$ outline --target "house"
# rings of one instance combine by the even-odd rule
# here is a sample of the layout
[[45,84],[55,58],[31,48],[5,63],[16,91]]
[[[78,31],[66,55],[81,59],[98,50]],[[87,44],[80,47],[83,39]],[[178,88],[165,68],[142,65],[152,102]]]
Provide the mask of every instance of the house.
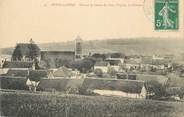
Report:
[[4,75],[5,74],[10,70],[15,70],[19,71],[20,70],[24,70],[33,69],[34,70],[35,69],[35,65],[34,62],[30,61],[4,61],[2,66],[1,71],[2,71]]
[[29,43],[18,43],[15,48],[12,55],[12,61],[33,61],[35,59],[40,60],[40,49],[35,43],[31,42]]
[[125,68],[129,70],[134,69],[132,70],[136,70],[140,68],[141,59],[140,61],[140,59],[136,59],[132,58],[130,59],[126,59],[125,62]]
[[183,88],[179,87],[169,87],[165,89],[167,90],[166,91],[167,95],[171,96],[175,96],[180,95],[182,98],[184,94],[182,92]]
[[153,69],[158,70],[164,70],[172,67],[172,61],[173,60],[169,59],[163,57],[153,56],[154,57],[146,56],[148,57],[143,57],[141,62],[141,66],[140,66],[142,70],[144,70],[149,71]]
[[7,76],[10,77],[8,76],[18,77],[22,77],[26,78],[28,75],[28,71],[29,73],[28,69],[9,69],[6,74],[3,74],[3,76]]
[[71,69],[69,69],[63,66],[64,67],[60,67],[59,69],[54,70],[50,70],[49,75],[48,75],[50,79],[55,78],[70,78],[74,75]]
[[114,96],[119,96],[131,98],[145,99],[146,97],[146,89],[144,85],[144,82],[139,80],[118,80],[105,78],[101,79],[93,78],[86,78],[83,83],[81,87],[81,93],[84,94],[93,94],[97,95]]
[[110,67],[114,68],[115,71],[120,71],[121,67],[121,65],[125,64],[124,63],[124,59],[122,58],[109,58],[105,60],[105,61],[109,62],[110,66]]
[[163,70],[167,68],[173,67],[172,66],[172,61],[165,59],[153,59],[152,64],[154,66],[158,69]]
[[46,70],[29,70],[28,75],[27,77],[32,81],[40,81],[40,79],[44,78],[48,78],[48,71]]
[[140,70],[143,71],[150,71],[152,68],[152,57],[150,56],[143,56],[141,60],[140,66]]
[[29,92],[30,91],[36,92],[38,86],[40,82],[41,81],[32,81],[28,78],[26,82],[26,86],[30,87],[29,88]]
[[136,74],[130,73],[120,73],[122,72],[116,74],[117,79],[123,79],[136,80],[136,76],[137,78]]
[[0,68],[2,68],[4,61],[11,61],[11,55],[7,55],[4,54],[0,55]]
[[41,51],[41,61],[44,61],[46,63],[46,67],[49,68],[58,68],[63,66],[66,65],[66,64],[71,62],[75,60],[75,52],[73,51]]
[[34,67],[34,62],[29,61],[25,62],[19,61],[5,61],[3,64],[3,68],[20,68],[25,69],[29,68],[30,69]]
[[110,66],[109,62],[105,61],[97,61],[94,66],[94,70],[99,69],[101,69],[103,73],[107,73],[108,71],[108,67]]
[[137,74],[137,75],[136,79],[139,80],[141,80],[145,82],[150,82],[155,81],[159,83],[164,86],[165,85],[168,83],[168,77],[161,75],[153,75],[141,74]]
[[36,92],[36,90],[39,84],[41,79],[46,78],[48,78],[48,71],[46,70],[28,70],[28,74],[26,84],[29,88],[30,91],[32,91]]

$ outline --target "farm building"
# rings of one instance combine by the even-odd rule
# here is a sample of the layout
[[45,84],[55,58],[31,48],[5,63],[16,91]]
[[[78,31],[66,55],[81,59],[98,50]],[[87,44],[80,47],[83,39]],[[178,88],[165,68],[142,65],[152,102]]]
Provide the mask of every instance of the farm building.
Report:
[[166,85],[168,82],[168,77],[161,75],[151,75],[141,74],[137,74],[136,77],[137,80],[141,80],[145,82],[150,82],[155,81],[161,84],[162,85]]
[[48,78],[48,74],[47,70],[32,70],[28,71],[27,81],[26,82],[26,86],[28,86],[30,91],[32,91],[36,92],[37,87],[39,84],[41,79],[46,78]]
[[107,73],[108,71],[108,67],[110,66],[109,62],[105,61],[99,61],[98,63],[98,60],[94,66],[94,70],[97,69],[101,69],[103,73]]
[[133,98],[145,99],[146,97],[146,89],[144,85],[144,82],[139,80],[123,80],[105,79],[87,78],[86,78],[83,83],[81,87],[82,87],[81,92],[84,94],[88,94],[90,93],[99,95],[114,96],[120,96],[124,97]]
[[120,71],[120,66],[124,64],[124,59],[120,58],[109,58],[104,61],[110,62],[109,63],[111,68],[112,68],[116,71]]
[[6,74],[3,74],[3,76],[7,76],[18,77],[27,77],[28,73],[28,69],[9,69]]
[[136,74],[130,73],[132,74],[128,73],[116,73],[117,80],[118,79],[123,79],[136,80]]
[[59,69],[54,70],[50,70],[48,77],[49,75],[49,78],[68,78],[72,77],[73,73],[72,75],[72,70],[69,69],[63,66],[64,67],[60,67]]
[[96,95],[115,96],[119,96],[131,98],[145,99],[146,97],[146,89],[143,81],[127,80],[118,80],[103,78],[105,79],[91,78],[83,78],[79,79],[65,78],[60,79],[56,78],[54,79],[41,79],[40,83],[38,87],[42,90],[52,90],[61,91],[74,90],[80,94],[85,95]]
[[34,70],[35,69],[35,65],[34,62],[30,61],[4,61],[2,66],[1,71],[4,73],[2,74],[6,74],[9,70],[13,71],[11,70],[18,70],[16,71],[23,70],[33,69]]
[[38,83],[41,79],[46,78],[44,79],[48,79],[48,74],[47,70],[34,70],[18,69],[20,70],[15,69],[12,69],[8,70],[7,74],[4,74],[0,76],[0,86],[2,89],[6,89],[21,90],[27,90],[28,88],[27,84],[28,78],[31,83],[35,82]]
[[29,68],[33,68],[34,67],[34,63],[33,62],[29,62],[15,61],[5,61],[3,64],[3,68],[23,68],[21,69],[26,68],[24,69]]
[[38,81],[43,78],[48,78],[48,71],[46,70],[29,70],[28,74],[28,78],[33,81]]
[[136,59],[132,58],[130,59],[126,59],[125,62],[125,68],[129,70],[132,69],[139,69],[140,67],[140,59]]

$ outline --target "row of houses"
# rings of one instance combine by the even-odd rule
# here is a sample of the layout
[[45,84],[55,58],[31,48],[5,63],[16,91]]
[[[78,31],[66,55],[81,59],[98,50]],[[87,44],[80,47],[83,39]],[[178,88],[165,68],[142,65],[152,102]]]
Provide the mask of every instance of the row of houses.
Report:
[[[130,70],[131,69],[137,70],[149,67],[154,67],[157,69],[164,69],[169,66],[170,60],[169,62],[162,58],[154,57],[150,59],[138,58],[140,57],[132,58],[125,58],[125,56],[121,57],[109,57],[101,61],[97,61],[95,65],[94,64],[94,69],[101,69],[103,73],[107,73],[108,69],[112,68],[119,73],[119,78],[115,79],[109,78],[105,78],[101,79],[92,77],[86,77],[85,74],[81,74],[78,70],[73,71],[70,69],[65,67],[61,67],[57,69],[56,68],[58,64],[56,62],[58,61],[64,63],[66,59],[70,62],[75,60],[77,53],[77,58],[81,58],[82,50],[82,46],[79,40],[76,43],[75,51],[40,51],[39,47],[35,44],[32,40],[30,44],[17,44],[17,45],[12,56],[12,61],[5,61],[7,60],[2,61],[2,72],[0,80],[7,80],[5,79],[20,77],[27,79],[26,85],[27,83],[30,87],[35,81],[34,86],[40,86],[44,91],[50,88],[55,90],[62,91],[68,89],[68,87],[64,89],[60,88],[66,85],[71,87],[69,88],[79,88],[78,82],[82,82],[80,88],[82,90],[82,94],[108,95],[107,96],[113,95],[134,98],[146,99],[147,91],[144,83],[148,80],[158,80],[162,79],[160,83],[166,82],[165,79],[158,76],[132,75],[129,74],[125,76],[126,75],[121,74],[122,70],[126,69]],[[36,70],[37,64],[42,65],[42,61],[46,62],[47,69]],[[69,80],[69,81],[63,84],[64,80]],[[35,63],[35,59],[37,60]],[[77,82],[77,86],[75,85]]]
[[[64,67],[62,67],[58,69],[36,70],[35,71],[34,62],[29,61],[25,62],[21,61],[16,61],[8,62],[10,61],[5,61],[3,68],[4,72],[5,73],[1,74],[0,79],[3,86],[3,82],[6,78],[8,80],[12,79],[16,79],[18,77],[24,78],[28,79],[26,83],[29,86],[34,84],[38,84],[33,86],[35,86],[40,87],[45,90],[49,89],[49,88],[60,91],[64,90],[66,89],[59,89],[54,86],[58,86],[63,85],[62,81],[65,79],[73,80],[74,79],[83,81],[82,85],[82,89],[81,89],[84,95],[89,93],[93,95],[103,95],[110,96],[110,95],[127,97],[134,98],[138,98],[145,99],[146,97],[146,93],[144,83],[143,81],[122,80],[110,79],[109,78],[103,79],[94,78],[84,77],[77,71],[72,71],[71,69]],[[76,82],[73,82],[74,86],[70,84],[71,86],[69,87],[75,87]],[[57,83],[62,83],[60,84],[55,84],[55,81],[57,81]],[[50,83],[50,82],[54,82],[54,83]],[[86,80],[83,79],[88,79]],[[78,82],[80,81],[75,81]],[[48,85],[45,84],[50,84]]]
[[1,71],[1,75],[6,76],[23,77],[28,77],[29,79],[29,75],[30,75],[36,78],[38,77],[40,78],[44,77],[42,78],[48,78],[50,79],[59,77],[62,78],[66,78],[77,77],[75,78],[79,77],[80,72],[76,70],[77,71],[72,71],[71,69],[64,67],[65,66],[58,68],[60,69],[49,69],[37,70],[36,71],[34,62],[28,62],[12,61],[14,62],[5,61],[4,65],[2,69],[0,69]]
[[133,58],[126,59],[124,58],[109,58],[103,61],[97,61],[94,67],[94,69],[100,69],[105,73],[107,73],[109,67],[114,68],[115,71],[120,72],[126,70],[130,70],[145,71],[149,71],[164,70],[171,69],[172,71],[172,60],[170,59],[160,58],[156,58],[154,55],[153,57],[149,57]]
[[[150,81],[148,80],[154,81],[154,80],[164,85],[167,81],[167,78],[163,76],[155,75],[145,75],[141,74],[137,75],[131,74],[127,74],[119,73],[120,76],[117,79],[107,78],[100,79],[95,77],[87,77],[82,74],[81,75],[79,71],[72,71],[71,69],[64,67],[62,67],[58,69],[38,70],[33,69],[33,63],[27,62],[15,62],[14,60],[14,64],[7,62],[5,66],[4,66],[6,69],[6,73],[1,75],[0,77],[4,77],[9,78],[9,77],[14,78],[19,77],[26,78],[30,80],[30,82],[35,81],[39,82],[44,90],[42,91],[45,91],[45,89],[53,88],[55,90],[62,91],[55,87],[55,83],[49,83],[51,82],[55,82],[57,81],[58,83],[63,81],[63,79],[80,80],[88,79],[87,85],[85,87],[87,87],[84,94],[88,94],[103,95],[110,96],[110,95],[127,97],[134,98],[138,98],[145,99],[147,95],[147,91],[144,83]],[[56,85],[57,86],[63,85],[63,83]],[[43,84],[43,80],[44,82],[46,84]],[[121,84],[118,83],[121,82]],[[48,84],[50,85],[45,85]],[[122,88],[117,88],[120,87]]]

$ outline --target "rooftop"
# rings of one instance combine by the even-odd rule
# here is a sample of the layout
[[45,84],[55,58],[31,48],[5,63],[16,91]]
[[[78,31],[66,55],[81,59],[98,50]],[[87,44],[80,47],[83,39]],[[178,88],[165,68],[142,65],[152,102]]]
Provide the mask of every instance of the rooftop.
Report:
[[33,62],[29,62],[17,61],[5,61],[3,65],[3,68],[32,68],[33,64]]
[[98,63],[98,60],[95,64],[95,66],[108,66],[109,62],[105,61],[99,61]]

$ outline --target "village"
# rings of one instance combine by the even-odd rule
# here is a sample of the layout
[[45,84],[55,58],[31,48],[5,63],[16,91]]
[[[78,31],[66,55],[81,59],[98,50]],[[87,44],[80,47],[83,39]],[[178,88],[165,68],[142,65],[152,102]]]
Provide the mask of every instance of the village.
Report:
[[128,98],[143,99],[150,99],[172,101],[182,101],[184,93],[183,88],[184,80],[184,65],[180,64],[176,64],[174,60],[175,55],[154,55],[150,56],[138,55],[126,55],[122,52],[106,53],[90,52],[90,50],[88,54],[83,54],[83,40],[79,35],[75,40],[75,46],[72,51],[59,51],[41,50],[37,44],[32,39],[27,43],[17,43],[13,52],[12,56],[1,56],[0,73],[1,90],[24,90],[29,91],[34,93],[39,92],[51,92],[49,93],[62,92],[68,94],[84,95],[97,96],[95,95],[112,96],[119,96]]

